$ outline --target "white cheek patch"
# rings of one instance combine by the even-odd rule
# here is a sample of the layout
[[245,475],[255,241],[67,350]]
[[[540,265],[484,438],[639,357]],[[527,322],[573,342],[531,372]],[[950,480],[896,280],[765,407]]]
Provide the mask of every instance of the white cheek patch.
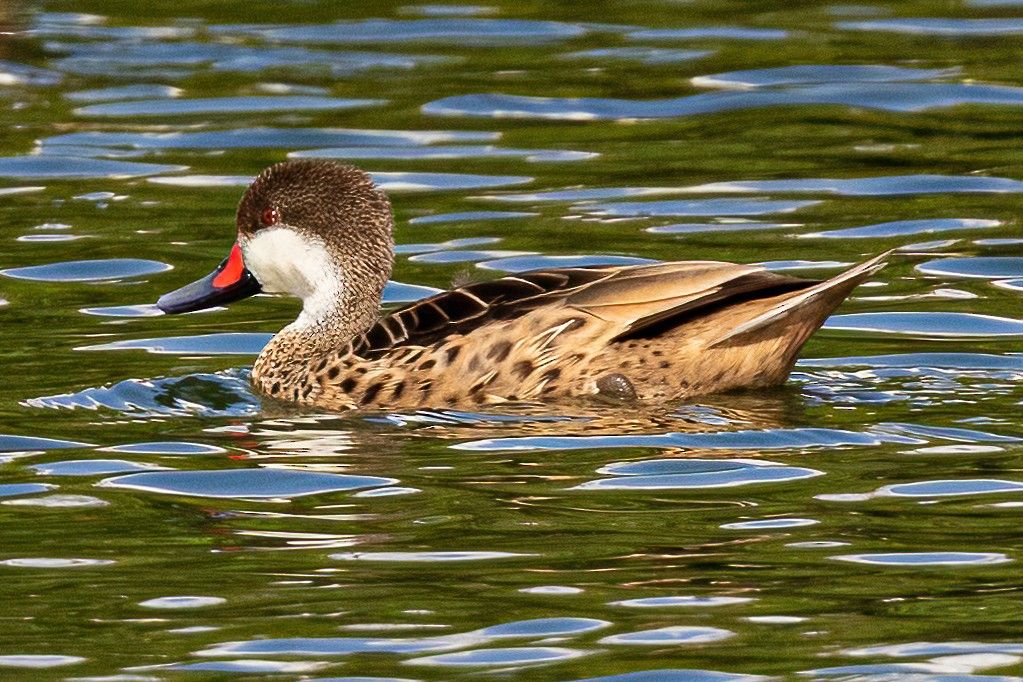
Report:
[[322,242],[317,239],[305,236],[285,226],[262,229],[252,237],[239,241],[245,266],[251,271],[266,292],[290,294],[303,299],[303,311],[297,323],[308,324],[321,320],[333,311],[339,301],[343,285],[340,271]]

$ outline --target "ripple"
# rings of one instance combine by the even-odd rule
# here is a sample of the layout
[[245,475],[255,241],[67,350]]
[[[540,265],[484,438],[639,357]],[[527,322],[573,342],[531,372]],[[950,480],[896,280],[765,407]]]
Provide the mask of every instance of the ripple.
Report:
[[976,239],[972,241],[975,245],[987,247],[1012,246],[1022,244],[1023,244],[1023,239],[1017,238],[1008,238],[1002,237],[1000,238],[994,238]]
[[[674,432],[659,434],[596,436],[534,436],[499,438],[469,441],[452,445],[451,449],[482,451],[515,450],[520,451],[604,448],[609,447],[677,447],[699,449],[795,449],[819,447],[836,447],[850,445],[878,445],[888,436],[824,428],[745,430],[729,432],[686,433]],[[611,473],[684,473],[690,471],[689,466],[704,467],[720,466],[720,460],[667,459],[608,466],[600,471]],[[725,466],[732,466],[734,462],[744,466],[782,466],[760,460],[730,460]]]
[[45,558],[37,557],[35,558],[17,558],[0,561],[0,565],[16,567],[39,568],[79,568],[86,567],[105,566],[117,563],[112,560],[89,559],[83,558]]
[[183,93],[182,89],[164,85],[139,83],[125,86],[119,86],[67,93],[63,94],[65,98],[74,101],[103,102],[110,101],[140,99],[169,98],[180,97]]
[[42,139],[43,146],[122,147],[141,149],[217,149],[240,148],[284,148],[362,146],[393,146],[402,147],[466,141],[489,141],[498,138],[498,133],[459,131],[411,131],[332,128],[285,128],[257,127],[193,132],[106,132],[94,131],[70,133]]
[[403,191],[432,191],[487,188],[529,183],[535,179],[528,176],[503,176],[450,173],[383,172],[374,172],[369,175],[380,189],[388,192]]
[[[499,176],[445,173],[379,172],[368,173],[379,188],[389,193],[405,192],[448,191],[454,190],[495,187],[532,182],[534,178],[526,176]],[[148,181],[154,184],[192,188],[205,187],[247,187],[254,178],[249,176],[188,175],[151,178]]]
[[[65,53],[54,64],[62,70],[76,74],[105,76],[114,72],[129,72],[136,78],[171,80],[185,79],[190,72],[200,68],[222,73],[255,73],[269,70],[282,71],[299,75],[321,75],[325,72],[336,77],[347,76],[368,70],[383,68],[405,70],[448,63],[453,59],[439,56],[358,51],[317,50],[300,47],[269,45],[258,46],[218,42],[116,41],[91,42],[67,41],[48,43],[50,50]],[[324,89],[308,86],[291,86],[275,90],[319,94]],[[264,91],[270,90],[266,84],[259,84]],[[142,92],[137,97],[153,96]],[[166,96],[158,90],[156,96]]]
[[829,318],[823,328],[835,330],[910,335],[931,338],[955,338],[1017,336],[1023,334],[1023,320],[970,313],[938,312],[880,312],[836,315]]
[[415,494],[422,492],[422,490],[418,488],[391,486],[389,487],[377,488],[356,493],[352,496],[362,498],[385,497],[400,495]]
[[1008,280],[1003,280],[992,282],[992,285],[996,287],[1016,292],[1023,291],[1023,279],[1006,279]]
[[59,84],[63,79],[63,74],[59,72],[30,66],[19,63],[7,61],[0,61],[0,86],[8,87],[29,85],[34,86],[50,86]]
[[32,494],[46,492],[55,487],[47,484],[27,483],[8,483],[6,484],[0,484],[0,497],[5,497]]
[[879,422],[875,428],[882,431],[892,433],[899,433],[918,436],[930,439],[938,439],[972,443],[983,442],[1017,443],[1023,439],[1015,436],[1009,436],[971,429],[955,427],[942,427],[908,423],[892,422]]
[[993,279],[998,278],[1016,278],[1023,277],[1023,257],[966,257],[964,258],[947,258],[930,261],[916,266],[916,269],[924,274]]
[[608,605],[635,608],[657,608],[682,606],[687,607],[708,607],[732,605],[756,601],[752,598],[723,596],[709,597],[685,596],[665,596],[642,598],[611,602]]
[[385,286],[382,301],[383,304],[399,303],[411,302],[423,299],[441,292],[443,290],[432,287],[389,281]]
[[780,615],[776,616],[750,616],[743,619],[751,623],[776,624],[780,625],[789,624],[795,624],[805,622],[810,619],[805,617],[791,616],[785,616]]
[[[939,239],[920,242],[916,242],[900,246],[897,250],[901,252],[911,253],[926,251],[944,251],[954,246],[958,243],[958,239],[948,238],[950,239]],[[919,297],[933,297],[937,298],[941,297],[966,299],[977,298],[977,294],[951,289],[938,289],[929,294],[920,294]]]
[[[1023,489],[1023,484],[996,479],[948,479],[884,486],[870,493],[827,494],[817,495],[814,499],[842,502],[857,502],[885,496],[894,497],[918,497],[971,496],[979,494],[992,494],[1017,492]],[[1000,503],[1006,506],[1015,505],[1018,503]],[[918,450],[906,454],[921,454]],[[982,452],[989,452],[985,448]]]
[[502,559],[530,556],[530,554],[504,552],[498,551],[440,551],[404,552],[396,551],[394,552],[364,552],[333,554],[328,557],[337,560],[383,562],[407,562],[440,563]]
[[911,454],[930,455],[975,454],[990,454],[1004,452],[1004,448],[997,446],[971,445],[962,444],[958,445],[948,445],[919,448],[911,451]]
[[405,663],[411,665],[451,666],[504,666],[537,664],[568,660],[586,655],[589,652],[559,647],[517,647],[511,648],[478,649],[472,651],[442,654],[432,656],[407,659]]
[[139,606],[157,609],[188,609],[201,608],[220,605],[226,603],[226,599],[218,597],[194,596],[172,596],[150,599],[145,601],[139,602]]
[[1014,481],[997,479],[955,479],[953,480],[935,480],[885,486],[874,492],[877,496],[916,497],[970,496],[981,494],[997,494],[1023,491],[1023,483]]
[[538,586],[519,589],[519,592],[530,594],[555,595],[559,596],[564,595],[571,595],[583,593],[584,589],[568,586],[548,585],[550,586]]
[[92,14],[52,12],[44,12],[35,16],[32,32],[37,35],[48,37],[71,37],[89,39],[109,39],[125,41],[154,41],[187,38],[196,35],[196,28],[188,26],[108,26],[106,17]]
[[632,31],[626,34],[626,38],[633,40],[675,40],[708,39],[770,40],[780,40],[789,36],[788,32],[780,29],[766,29],[726,26],[667,29],[647,29]]
[[784,260],[780,261],[767,261],[756,264],[766,269],[774,271],[797,270],[834,269],[849,267],[850,263],[831,261]]
[[578,618],[562,617],[560,618],[542,618],[506,623],[489,627],[471,633],[486,638],[565,636],[584,633],[611,626],[611,622],[589,618]]
[[277,27],[269,26],[244,27],[230,25],[209,27],[213,34],[251,34],[267,40],[313,44],[352,44],[429,42],[455,45],[490,46],[524,44],[542,44],[561,41],[585,35],[588,31],[580,25],[549,21],[466,18],[407,20],[371,19],[359,21],[343,21],[327,24]]
[[603,637],[598,643],[608,644],[647,645],[699,644],[724,640],[735,636],[734,632],[722,629],[710,627],[671,626],[649,630]]
[[408,261],[415,262],[441,264],[484,261],[490,259],[498,259],[489,262],[499,262],[499,259],[509,260],[515,258],[538,255],[534,252],[499,250],[444,250],[442,251],[432,252],[411,256]]
[[1023,105],[1023,88],[963,83],[859,83],[853,82],[720,91],[659,100],[640,100],[601,98],[558,98],[495,94],[472,94],[447,97],[424,104],[420,110],[431,115],[588,121],[605,120],[674,118],[730,111],[783,106],[833,105],[900,112],[916,112],[968,104]]
[[290,673],[294,674],[307,673],[318,671],[329,666],[328,662],[316,662],[312,661],[294,662],[263,660],[240,660],[236,661],[222,661],[185,664],[172,664],[166,667],[171,670],[202,672],[202,671],[244,674],[273,674]]
[[0,434],[0,452],[9,452],[43,450],[59,449],[83,447],[90,447],[88,443],[46,438]]
[[[84,146],[61,145],[38,146],[32,150],[34,154],[58,158],[71,158],[75,157],[130,160],[144,158],[148,153],[143,150],[108,148],[100,148]],[[105,208],[109,205],[106,199],[98,198],[85,198],[73,197],[77,200],[94,201],[98,207]],[[101,192],[96,194],[109,194],[108,199],[122,201],[128,197],[111,193]]]
[[907,552],[905,553],[889,553],[846,555],[834,556],[829,558],[837,560],[863,564],[908,567],[923,566],[964,566],[998,564],[1013,561],[1004,554],[996,553],[949,552]]
[[137,473],[103,480],[95,485],[102,487],[111,487],[187,496],[242,499],[291,498],[387,485],[397,483],[395,479],[367,476],[359,476],[269,468],[199,471],[172,471]]
[[[970,175],[962,176],[951,176],[927,174],[883,176],[857,178],[829,179],[811,178],[719,182],[685,187],[684,191],[688,193],[705,192],[751,193],[808,193],[831,194],[846,196],[877,196],[956,193],[1023,193],[1023,182],[1006,178]],[[1000,225],[998,221],[981,221]],[[899,221],[913,223],[918,221]],[[940,224],[942,220],[933,220]]]
[[34,398],[24,401],[24,405],[37,408],[60,409],[108,409],[138,418],[148,416],[158,417],[192,415],[239,417],[256,414],[260,407],[259,399],[253,393],[245,371],[228,370],[215,374],[197,374],[151,380],[128,379],[105,387],[89,388],[73,393]]
[[71,460],[31,465],[26,467],[41,475],[66,476],[88,476],[146,470],[168,469],[159,465],[114,459],[88,459],[86,460]]
[[220,454],[226,452],[223,448],[206,444],[177,441],[161,441],[155,442],[134,443],[101,448],[102,451],[133,454],[182,455],[207,455]]
[[750,222],[732,222],[730,223],[702,224],[694,223],[685,223],[650,227],[644,228],[646,232],[657,234],[696,234],[728,232],[758,231],[785,228],[796,228],[801,226],[795,223],[772,223]]
[[[393,653],[402,654],[449,650],[477,645],[482,641],[512,638],[528,638],[578,635],[611,626],[610,622],[589,618],[543,618],[506,623],[465,633],[431,637],[408,638],[394,637],[342,637],[263,639],[222,643],[195,653],[200,656],[222,656],[227,655],[260,656],[304,655],[331,656],[359,653]],[[378,628],[392,631],[395,627]]]
[[799,360],[798,367],[864,367],[887,368],[944,368],[968,371],[977,370],[1002,370],[1023,371],[1023,356],[952,352],[950,353],[920,353],[888,354],[869,356],[856,356],[829,358],[807,358]]
[[[425,224],[480,221],[514,219],[534,217],[539,214],[532,212],[507,211],[467,211],[469,212],[446,213],[415,217],[408,221],[411,225]],[[492,243],[496,238],[467,238],[474,241],[468,244],[466,239],[450,241],[444,244],[458,243],[462,245],[470,245],[482,243]],[[476,241],[480,239],[487,240],[483,242]],[[436,246],[445,246],[441,244]]]
[[767,519],[730,523],[718,526],[723,529],[734,530],[749,530],[780,529],[809,526],[819,524],[820,521],[812,519],[780,518],[775,519]]
[[883,223],[866,226],[811,233],[799,235],[804,238],[886,238],[918,234],[928,234],[965,229],[981,229],[998,227],[1002,225],[1002,221],[975,219],[927,219],[923,220],[908,220]]
[[17,279],[48,282],[84,282],[113,280],[154,274],[170,270],[173,266],[156,261],[127,258],[117,259],[89,260],[61,262],[43,265],[12,268],[0,270],[0,274]]
[[737,71],[693,78],[691,82],[696,86],[739,89],[783,85],[826,83],[923,81],[928,81],[958,74],[956,69],[913,69],[881,65],[800,65],[795,66]]
[[498,14],[499,10],[495,7],[480,5],[456,5],[424,4],[422,5],[406,5],[398,8],[399,14],[435,17],[472,17]]
[[762,682],[770,678],[760,676],[736,674],[696,669],[654,669],[643,671],[581,679],[574,682]]
[[570,488],[583,490],[602,489],[628,490],[697,489],[731,487],[760,483],[793,481],[823,475],[824,472],[808,468],[786,466],[758,460],[732,460],[660,459],[644,461],[612,464],[601,468],[597,472],[618,475],[612,478],[584,482]]
[[221,643],[208,649],[194,652],[199,656],[250,655],[262,656],[269,655],[303,655],[324,656],[343,655],[357,653],[390,653],[405,654],[449,649],[470,644],[454,636],[429,638],[364,638],[350,637],[261,639]]
[[331,158],[355,160],[360,159],[389,159],[416,160],[482,158],[502,158],[506,157],[521,158],[530,162],[564,162],[588,160],[600,156],[595,153],[563,150],[501,148],[494,146],[458,146],[402,147],[387,146],[373,147],[346,147],[306,150],[288,153],[289,158]]
[[137,100],[90,105],[75,109],[73,113],[80,116],[109,117],[142,116],[165,116],[211,114],[261,113],[351,109],[383,105],[386,101],[370,99],[351,99],[305,96],[246,96],[197,99],[159,99]]
[[633,197],[678,194],[687,192],[684,188],[670,187],[626,187],[594,188],[554,190],[526,193],[512,193],[486,196],[485,198],[491,201],[525,203],[590,201]]
[[[47,188],[39,186],[30,186],[28,187],[16,187],[0,188],[0,196],[9,196],[22,194],[42,192]],[[48,224],[38,226],[32,229],[65,229],[71,227],[68,225],[53,224],[52,228]]]
[[0,157],[0,177],[23,179],[122,179],[144,177],[166,172],[184,172],[188,166],[154,164],[67,156],[43,156]]
[[844,677],[850,676],[854,679],[891,679],[895,678],[910,679],[922,677],[929,680],[938,680],[943,678],[937,676],[943,673],[955,674],[957,678],[961,676],[966,679],[973,679],[973,675],[964,675],[963,671],[955,668],[928,663],[885,663],[877,664],[839,666],[802,671],[798,674],[817,677],[839,676]]
[[572,52],[561,55],[562,59],[585,60],[591,60],[603,62],[610,60],[634,61],[650,65],[674,64],[696,60],[715,54],[715,50],[692,50],[640,47],[621,47],[619,48],[603,48]]
[[49,668],[86,662],[86,658],[76,656],[50,655],[13,654],[11,655],[0,655],[0,667],[32,668],[36,669]]
[[150,353],[159,354],[194,355],[223,355],[236,354],[253,355],[258,354],[274,334],[259,333],[225,332],[202,335],[124,340],[74,348],[83,351],[134,350],[144,350]]
[[658,262],[650,259],[626,256],[604,255],[569,255],[559,256],[537,255],[524,255],[485,261],[477,264],[478,268],[508,272],[523,272],[537,269],[571,267],[580,267],[598,265],[635,265],[652,264]]
[[1023,34],[1023,19],[1004,18],[992,19],[954,19],[932,18],[906,18],[848,22],[838,22],[837,28],[847,30],[870,31],[883,31],[918,35],[941,36],[988,36]]
[[581,205],[574,209],[597,215],[612,216],[729,216],[789,213],[821,203],[817,201],[773,200],[759,199],[741,200],[727,199],[710,199],[706,200],[671,200],[640,202],[621,202]]
[[28,235],[22,235],[15,240],[21,242],[46,243],[54,243],[75,241],[79,239],[85,238],[85,236],[65,234],[32,234]]
[[[309,678],[309,682],[420,682],[420,681],[407,678],[367,676],[343,676],[345,677],[313,678]],[[1002,682],[1000,681],[986,681],[980,680],[976,682]],[[1003,682],[1012,682],[1008,680]]]
[[929,657],[944,656],[956,656],[966,654],[1023,654],[1023,643],[1011,642],[987,643],[964,641],[952,641],[950,642],[915,642],[875,646],[843,650],[843,654],[851,656]]
[[97,508],[109,506],[109,503],[104,500],[90,496],[66,494],[55,494],[46,496],[13,500],[7,500],[0,503],[8,506],[27,507],[35,507],[51,509],[68,509]]

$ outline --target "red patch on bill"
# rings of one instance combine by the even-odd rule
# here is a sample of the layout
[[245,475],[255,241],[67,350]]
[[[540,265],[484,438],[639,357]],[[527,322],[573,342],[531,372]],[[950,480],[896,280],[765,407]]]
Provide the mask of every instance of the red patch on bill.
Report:
[[239,245],[236,242],[231,251],[224,269],[214,278],[213,283],[214,287],[223,288],[229,286],[238,282],[242,276],[245,267]]

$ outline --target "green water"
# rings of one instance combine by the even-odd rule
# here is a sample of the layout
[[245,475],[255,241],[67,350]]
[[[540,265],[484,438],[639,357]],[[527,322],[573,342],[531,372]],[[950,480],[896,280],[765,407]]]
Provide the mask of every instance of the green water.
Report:
[[[822,669],[849,666],[848,679],[1023,676],[1019,533],[1021,340],[1019,262],[1023,247],[1019,225],[1022,20],[1019,3],[518,3],[454,5],[198,2],[159,4],[69,0],[12,6],[0,49],[0,352],[0,679],[288,679],[343,678],[579,680],[657,670],[644,680],[712,679],[670,670],[825,679]],[[439,412],[329,415],[264,406],[244,386],[259,336],[231,337],[226,353],[214,353],[205,334],[274,332],[295,317],[299,303],[262,296],[213,313],[147,317],[157,296],[207,273],[230,249],[243,180],[294,152],[343,146],[374,173],[444,173],[416,191],[395,187],[396,241],[407,246],[486,236],[492,243],[427,247],[397,256],[394,281],[432,287],[500,274],[486,264],[512,253],[795,263],[792,274],[821,277],[885,249],[906,246],[805,348],[806,362],[781,389],[646,409],[550,405],[500,415]],[[110,480],[140,464],[196,473],[189,491],[119,487]],[[391,482],[301,496],[290,493],[280,472],[379,477]],[[89,259],[113,269],[123,258],[165,264],[174,269],[74,281],[66,264]],[[249,96],[278,97],[282,109],[166,111],[166,102]],[[224,492],[209,471],[265,471],[255,495]],[[164,353],[87,347],[183,336],[185,349]],[[605,203],[715,200],[658,216]],[[637,462],[652,487],[627,489],[614,484],[618,462]],[[816,233],[913,220],[867,238],[813,237]],[[894,72],[769,71],[783,66],[893,66]],[[430,142],[335,131],[457,132]],[[56,281],[14,277],[9,269],[58,263]],[[522,212],[530,215],[420,221],[416,218],[484,211]],[[966,258],[967,278],[928,265],[948,257]],[[728,28],[709,35],[644,35],[641,30]],[[326,98],[385,100],[351,108],[324,105]],[[413,157],[446,145],[478,147],[435,158]],[[97,170],[83,161],[170,166]],[[464,174],[519,177],[518,184],[466,180]],[[637,607],[620,601],[673,597],[676,604]],[[655,188],[625,196],[585,194],[610,188]],[[489,19],[560,23],[507,24],[496,38]],[[722,74],[752,70],[730,88],[721,88]],[[460,262],[437,262],[436,253],[470,251]],[[303,110],[290,97],[313,97],[323,108]],[[659,52],[577,54],[623,47]],[[783,180],[790,184],[736,187],[736,183]],[[133,102],[118,116],[101,107]]]

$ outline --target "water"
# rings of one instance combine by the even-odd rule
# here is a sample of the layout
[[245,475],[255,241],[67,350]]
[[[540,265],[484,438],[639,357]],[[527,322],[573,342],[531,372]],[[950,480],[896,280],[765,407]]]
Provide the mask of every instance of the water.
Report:
[[[1016,218],[1023,182],[1017,143],[1023,88],[1018,66],[1023,30],[1019,2],[691,3],[401,4],[189,2],[140,6],[109,0],[42,1],[0,7],[1,156],[0,161],[0,464],[0,676],[4,679],[272,679],[426,680],[488,678],[594,682],[749,681],[771,677],[875,680],[1022,679],[1018,523],[1023,488],[1023,431],[1019,417],[1023,367],[1023,236]],[[444,410],[331,415],[261,403],[248,384],[248,366],[268,337],[297,314],[296,302],[262,297],[196,315],[165,317],[151,305],[159,295],[208,272],[228,252],[239,193],[261,168],[284,158],[347,158],[366,168],[394,199],[399,247],[387,307],[429,295],[451,283],[552,265],[694,259],[732,260],[824,277],[883,249],[901,249],[813,338],[788,385],[655,408],[571,404],[478,413]]]

